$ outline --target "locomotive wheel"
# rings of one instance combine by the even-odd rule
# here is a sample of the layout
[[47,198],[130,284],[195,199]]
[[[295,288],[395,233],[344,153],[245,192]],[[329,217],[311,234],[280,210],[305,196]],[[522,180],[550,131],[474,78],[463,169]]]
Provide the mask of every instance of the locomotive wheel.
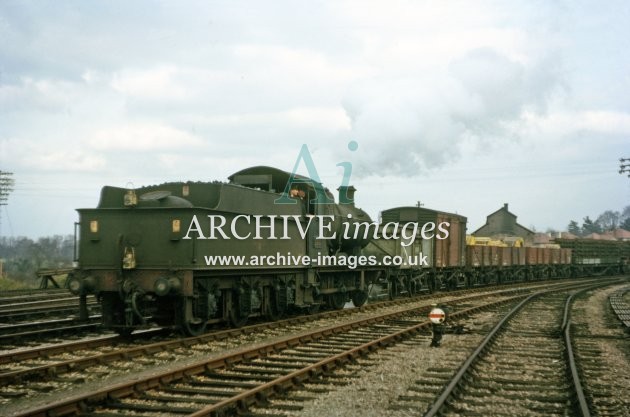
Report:
[[366,291],[358,290],[354,290],[351,297],[353,304],[357,307],[359,307],[363,305],[367,302],[368,296],[368,292]]
[[348,298],[347,293],[345,292],[337,292],[329,295],[329,301],[332,307],[336,309],[343,309],[345,305]]

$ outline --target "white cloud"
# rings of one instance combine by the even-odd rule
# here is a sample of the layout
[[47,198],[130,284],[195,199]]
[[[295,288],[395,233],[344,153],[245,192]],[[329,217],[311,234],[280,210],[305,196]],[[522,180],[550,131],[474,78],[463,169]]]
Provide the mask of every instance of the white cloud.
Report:
[[544,115],[529,113],[524,114],[523,120],[526,124],[525,128],[533,130],[543,135],[546,140],[562,139],[568,136],[574,135],[578,133],[584,133],[614,135],[630,135],[630,113],[614,111],[598,110],[573,111],[565,110],[560,110]]
[[0,141],[0,148],[2,152],[0,163],[6,164],[10,163],[22,172],[33,170],[37,172],[97,172],[103,170],[107,165],[107,160],[103,155],[81,149],[74,149],[70,142],[50,144],[39,141],[26,139],[11,138]]
[[301,88],[314,84],[326,83],[333,85],[373,73],[366,67],[346,64],[341,65],[331,61],[327,55],[318,51],[286,47],[277,45],[257,44],[243,44],[233,47],[233,55],[245,69],[249,68],[246,73],[255,77],[260,77],[259,81],[270,80],[280,80],[285,83],[299,83]]
[[118,126],[98,129],[93,133],[88,141],[91,148],[100,151],[129,150],[142,151],[153,151],[174,149],[177,150],[183,150],[202,146],[203,142],[202,138],[188,132],[177,129],[163,124],[139,123],[134,123]]
[[195,117],[182,117],[188,122],[207,126],[236,127],[276,126],[281,125],[290,128],[294,128],[315,129],[325,131],[350,130],[350,120],[343,108],[339,107],[297,107],[282,111],[270,112],[251,112],[240,114],[231,114],[211,115]]
[[68,81],[45,78],[38,79],[30,77],[23,77],[18,81],[20,83],[0,85],[0,108],[5,112],[39,111],[49,113],[60,113],[66,111],[73,101],[77,99],[81,93],[79,88],[73,83]]
[[107,163],[106,159],[102,155],[91,154],[78,150],[63,150],[61,151],[54,151],[41,154],[34,154],[26,160],[31,167],[35,167],[42,170],[48,170],[52,171],[56,170],[86,172],[87,171],[96,172],[101,171],[106,167]]
[[[292,168],[301,144],[308,144],[322,176],[328,175],[332,184],[339,183],[337,161],[352,161],[356,180],[366,180],[363,196],[376,211],[392,203],[376,174],[392,180],[396,204],[414,203],[426,191],[414,184],[408,193],[410,178],[421,173],[443,180],[438,174],[465,163],[468,168],[451,176],[450,184],[467,184],[468,173],[497,161],[509,165],[518,153],[523,159],[537,158],[561,171],[566,160],[579,166],[592,158],[617,160],[628,147],[623,141],[630,132],[629,55],[623,53],[623,42],[629,35],[624,2],[615,0],[606,8],[594,3],[464,1],[349,0],[293,3],[288,0],[270,4],[246,1],[191,3],[137,1],[130,3],[89,3],[80,8],[65,4],[0,3],[0,38],[9,40],[0,44],[0,169],[47,174],[52,170],[97,171],[97,184],[141,176],[144,182],[177,178],[221,179],[243,166],[263,164]],[[483,190],[470,190],[466,205],[480,208],[479,196],[503,199],[505,187],[493,187],[489,179]],[[553,200],[542,186],[522,180],[523,195],[537,191],[539,201]],[[450,194],[433,207],[458,209]],[[609,204],[584,187],[582,199]],[[356,153],[347,149],[349,139],[360,143]],[[69,175],[75,182],[82,183],[88,175]],[[610,195],[627,201],[627,195],[617,192]],[[29,219],[47,216],[23,212]]]
[[114,90],[133,97],[148,99],[184,99],[190,96],[191,92],[179,82],[178,77],[180,71],[175,67],[169,66],[143,70],[138,70],[126,69],[115,73],[112,78],[111,86]]

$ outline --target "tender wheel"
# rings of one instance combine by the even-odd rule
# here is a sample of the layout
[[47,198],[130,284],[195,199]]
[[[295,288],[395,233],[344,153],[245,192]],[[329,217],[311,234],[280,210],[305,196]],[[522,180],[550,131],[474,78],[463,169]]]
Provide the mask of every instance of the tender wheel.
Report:
[[[284,316],[286,312],[286,308],[282,304],[279,299],[278,291],[271,287],[265,287],[264,291],[265,301],[265,309],[264,313],[266,317],[273,321],[278,320]],[[286,289],[280,289],[282,290],[286,291]]]
[[343,309],[348,299],[347,293],[345,292],[335,292],[337,293],[330,294],[329,297],[329,302],[331,306],[335,309]]
[[363,305],[367,302],[368,298],[368,292],[366,291],[358,290],[354,290],[351,297],[353,304],[357,307],[359,307]]
[[248,315],[244,315],[242,314],[237,310],[231,309],[229,313],[229,321],[231,326],[234,327],[242,327],[246,324],[248,319]]
[[185,334],[191,336],[196,336],[205,332],[207,323],[207,320],[195,316],[195,315],[201,307],[198,301],[188,297],[184,300],[183,307],[183,311],[181,327]]
[[243,301],[236,290],[229,293],[230,297],[229,307],[228,312],[228,319],[230,324],[234,327],[240,327],[244,326],[247,322],[249,315],[249,310],[243,305]]
[[194,319],[185,323],[184,324],[183,329],[186,334],[192,336],[197,336],[203,334],[205,331],[207,322],[200,319]]

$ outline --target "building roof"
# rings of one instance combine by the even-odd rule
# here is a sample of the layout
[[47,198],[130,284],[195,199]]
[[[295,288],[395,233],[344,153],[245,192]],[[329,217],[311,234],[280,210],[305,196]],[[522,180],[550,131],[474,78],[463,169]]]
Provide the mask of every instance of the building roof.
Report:
[[630,240],[630,231],[620,228],[618,228],[613,231],[613,234],[616,239],[625,240]]
[[584,235],[584,239],[603,240],[616,240],[616,238],[611,234],[604,234],[592,233],[585,236]]
[[569,232],[559,232],[558,238],[567,239],[576,239],[579,237]]
[[623,229],[619,228],[614,230],[598,234],[599,233],[592,233],[583,237],[586,239],[603,240],[630,240],[630,231]]
[[481,231],[483,229],[489,226],[490,222],[489,219],[498,215],[507,215],[513,217],[514,222],[514,226],[519,228],[523,230],[532,236],[535,232],[523,226],[516,222],[517,216],[508,210],[508,203],[504,203],[503,207],[488,215],[485,224],[473,232],[471,233],[474,235]]

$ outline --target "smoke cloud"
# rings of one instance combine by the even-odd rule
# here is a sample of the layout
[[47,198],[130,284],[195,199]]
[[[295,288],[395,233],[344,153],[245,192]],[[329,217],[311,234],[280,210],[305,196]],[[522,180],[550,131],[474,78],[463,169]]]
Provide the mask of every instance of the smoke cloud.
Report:
[[441,166],[458,158],[465,143],[474,147],[499,146],[503,140],[519,140],[513,128],[526,112],[544,113],[549,100],[560,85],[556,69],[560,67],[556,59],[542,59],[532,63],[520,62],[490,48],[473,49],[450,62],[446,71],[367,80],[353,87],[344,99],[343,106],[351,122],[352,137],[363,146],[355,166],[355,174],[360,176],[373,175],[416,175]]

